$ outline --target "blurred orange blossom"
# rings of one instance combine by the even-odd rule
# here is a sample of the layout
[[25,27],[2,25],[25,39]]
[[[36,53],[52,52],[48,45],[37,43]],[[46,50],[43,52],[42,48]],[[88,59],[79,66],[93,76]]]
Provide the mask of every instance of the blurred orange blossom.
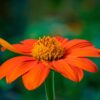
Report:
[[35,39],[29,39],[22,41],[18,44],[11,44],[4,40],[5,39],[0,38],[0,45],[4,48],[16,53],[21,54],[20,56],[12,58],[3,63],[0,68],[0,79],[6,77],[7,84],[8,83],[10,83],[17,79],[18,77],[22,76],[22,80],[24,84],[25,87],[29,90],[33,90],[40,86],[46,79],[51,69],[52,70],[53,70],[60,73],[63,76],[75,82],[78,82],[82,80],[84,74],[83,71],[85,70],[89,72],[97,72],[97,66],[92,61],[85,57],[100,57],[100,52],[97,48],[96,49],[92,43],[86,40],[78,39],[69,40],[60,36],[51,37],[49,36],[45,37],[44,35],[44,37],[37,40]]

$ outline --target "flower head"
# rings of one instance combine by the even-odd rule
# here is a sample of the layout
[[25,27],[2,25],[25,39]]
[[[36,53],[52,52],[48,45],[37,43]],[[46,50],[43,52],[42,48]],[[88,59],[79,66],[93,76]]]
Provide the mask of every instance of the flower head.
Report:
[[2,39],[0,39],[0,45],[2,45],[4,49],[5,48],[13,52],[21,54],[20,56],[12,58],[3,63],[0,68],[0,79],[6,77],[7,84],[8,83],[10,83],[17,79],[18,77],[22,76],[22,80],[24,84],[24,85],[28,90],[32,90],[37,88],[38,87],[44,82],[48,75],[51,69],[58,72],[66,78],[67,78],[75,82],[80,82],[83,77],[83,70],[85,70],[91,72],[97,72],[97,68],[95,64],[90,60],[87,58],[85,57],[100,57],[100,51],[93,46],[92,43],[86,40],[77,39],[69,40],[65,38],[59,36],[53,37],[48,36],[46,37],[41,38],[38,40],[29,39],[27,40],[21,41],[21,43],[12,45]]
[[47,36],[49,37],[43,37],[43,38],[38,40],[34,45],[32,51],[32,53],[33,57],[34,57],[39,60],[53,61],[54,60],[61,59],[59,58],[63,57],[64,53],[64,49],[61,45],[54,37],[51,37]]

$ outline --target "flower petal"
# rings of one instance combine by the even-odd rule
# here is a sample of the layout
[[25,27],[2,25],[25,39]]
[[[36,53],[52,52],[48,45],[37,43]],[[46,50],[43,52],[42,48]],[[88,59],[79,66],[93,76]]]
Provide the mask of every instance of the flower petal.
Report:
[[72,57],[70,56],[75,57],[100,57],[100,53],[99,50],[93,47],[83,47],[85,48],[74,49],[70,51],[71,50],[67,51],[68,53],[67,57],[68,56]]
[[43,63],[38,62],[40,63],[36,63],[33,67],[29,72],[22,76],[22,79],[25,87],[29,90],[33,90],[40,86],[45,80],[47,77],[49,73],[50,69],[42,64]]
[[87,58],[67,58],[66,61],[67,62],[72,65],[77,66],[77,67],[90,72],[97,72],[98,69],[97,68],[96,64],[92,62],[92,61]]
[[68,41],[69,40],[60,36],[59,36],[54,37],[60,42],[63,47]]
[[78,77],[78,80],[81,81],[84,75],[83,70],[77,67],[71,65],[72,68],[76,73]]
[[25,45],[31,46],[38,40],[31,39],[27,39],[20,42]]
[[11,83],[12,82],[22,75],[28,71],[32,69],[32,68],[35,64],[36,61],[26,61],[28,62],[24,62],[13,69],[13,71],[9,71],[7,75],[6,74],[6,79],[7,83]]
[[34,60],[33,59],[32,57],[22,56],[18,56],[20,57],[15,57],[11,59],[8,60],[1,65],[0,70],[0,79],[1,79],[7,75],[10,70],[13,71],[12,69],[13,69],[22,63],[22,62],[30,60]]
[[1,37],[0,39],[0,45],[9,50],[16,53],[23,54],[15,48],[9,43],[3,39]]
[[26,54],[30,55],[31,53],[31,51],[33,47],[33,44],[38,40],[29,39],[21,41],[20,44],[12,44],[12,45],[6,41],[0,38],[0,45],[4,46],[1,48],[1,51],[5,51],[7,49],[13,52],[21,54]]
[[59,61],[54,61],[52,62],[52,66],[54,70],[60,73],[65,77],[73,81],[78,82],[79,80],[79,79],[75,71],[74,70],[70,65],[65,62],[65,60],[57,60]]
[[93,46],[92,43],[86,40],[76,39],[74,39],[69,41],[64,45],[68,51],[68,49],[73,49],[86,47],[89,46]]
[[28,54],[32,52],[31,51],[33,47],[33,44],[38,40],[28,39],[26,40],[21,41],[21,43],[19,44],[15,44],[13,45],[14,47],[15,48],[22,52],[27,54],[28,52]]
[[19,51],[26,54],[30,54],[33,46],[29,46],[21,44],[13,44],[13,47],[17,49]]
[[60,36],[55,36],[56,39],[60,42],[64,41],[62,40],[67,40],[67,41],[69,40]]

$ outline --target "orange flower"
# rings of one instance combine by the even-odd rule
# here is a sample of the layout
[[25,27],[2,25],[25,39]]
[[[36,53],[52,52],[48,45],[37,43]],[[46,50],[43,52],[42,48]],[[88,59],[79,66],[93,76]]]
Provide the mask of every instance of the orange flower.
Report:
[[100,57],[100,55],[99,50],[94,47],[89,41],[85,40],[78,39],[70,40],[67,39],[59,36],[55,37],[51,37],[47,36],[49,37],[44,37],[37,40],[30,39],[22,41],[21,42],[20,44],[16,44],[12,45],[2,39],[0,39],[0,45],[9,50],[16,53],[23,54],[23,57],[22,55],[17,57],[12,58],[3,63],[0,68],[0,79],[6,77],[7,84],[8,83],[10,83],[17,79],[18,77],[22,76],[22,80],[24,84],[24,85],[28,90],[32,90],[37,88],[38,87],[44,82],[48,75],[51,69],[58,72],[66,78],[67,78],[75,82],[79,82],[83,77],[83,70],[85,70],[91,72],[97,72],[97,68],[95,64],[87,58],[85,57]]

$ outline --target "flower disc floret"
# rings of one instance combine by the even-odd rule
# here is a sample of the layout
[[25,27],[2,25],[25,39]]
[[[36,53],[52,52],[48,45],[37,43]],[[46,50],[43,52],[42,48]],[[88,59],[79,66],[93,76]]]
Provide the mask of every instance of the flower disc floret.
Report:
[[41,60],[51,61],[59,59],[63,57],[64,53],[64,49],[58,41],[53,37],[47,36],[49,37],[44,37],[38,40],[34,45],[33,49],[32,50],[32,54],[36,59]]

